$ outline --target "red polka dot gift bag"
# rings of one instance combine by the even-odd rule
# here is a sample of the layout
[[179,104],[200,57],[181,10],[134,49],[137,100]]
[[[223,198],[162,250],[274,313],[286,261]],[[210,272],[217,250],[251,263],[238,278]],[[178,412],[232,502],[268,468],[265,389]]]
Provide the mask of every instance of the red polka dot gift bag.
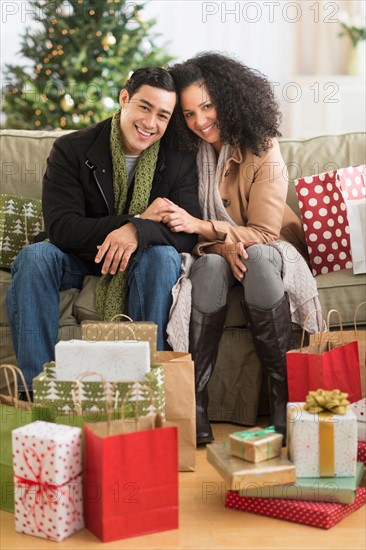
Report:
[[[366,166],[361,166],[344,168],[312,176],[307,176],[295,181],[301,216],[313,274],[315,276],[343,269],[354,268],[354,272],[361,273],[365,262],[365,209],[366,199],[365,174]],[[352,232],[350,228],[350,219],[351,217]],[[354,263],[358,263],[355,271]]]

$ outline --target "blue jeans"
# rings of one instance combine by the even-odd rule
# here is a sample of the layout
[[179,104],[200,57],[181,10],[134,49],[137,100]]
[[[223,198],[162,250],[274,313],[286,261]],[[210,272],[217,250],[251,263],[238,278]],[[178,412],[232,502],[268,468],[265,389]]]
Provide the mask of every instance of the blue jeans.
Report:
[[12,266],[12,281],[8,289],[6,298],[13,342],[19,368],[23,371],[28,388],[31,389],[33,378],[41,372],[44,363],[54,359],[54,348],[58,338],[60,291],[82,287],[83,280],[86,275],[96,273],[92,262],[84,262],[74,255],[64,253],[54,245],[42,242],[27,246],[20,252]]
[[[31,390],[33,378],[41,372],[44,363],[54,359],[54,349],[58,336],[60,291],[82,287],[83,280],[86,275],[98,275],[100,268],[91,261],[84,261],[72,254],[66,254],[50,243],[37,243],[24,248],[13,263],[12,270],[12,280],[7,293],[7,305],[14,347],[16,353],[18,365],[23,372],[27,385]],[[129,313],[136,320],[150,320],[158,324],[158,349],[165,349],[165,331],[172,299],[171,289],[180,274],[180,257],[174,248],[166,246],[155,246],[137,254],[131,264],[129,272],[130,283]]]
[[129,271],[129,287],[128,314],[135,321],[154,321],[158,326],[157,350],[170,349],[166,341],[166,328],[172,303],[172,295],[171,291],[180,274],[181,260],[179,253],[173,247],[164,245],[154,245],[135,255],[130,264]]

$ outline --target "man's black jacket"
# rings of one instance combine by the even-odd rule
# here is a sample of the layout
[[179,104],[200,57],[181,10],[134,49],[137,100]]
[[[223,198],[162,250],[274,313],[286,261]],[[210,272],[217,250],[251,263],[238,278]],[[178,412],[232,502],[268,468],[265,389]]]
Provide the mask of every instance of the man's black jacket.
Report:
[[[46,232],[51,242],[64,251],[72,252],[86,258],[93,259],[97,252],[97,245],[101,245],[108,233],[131,221],[137,229],[139,242],[138,250],[144,250],[147,246],[157,244],[170,245],[176,248],[178,252],[190,252],[197,240],[196,234],[173,233],[162,223],[135,218],[129,214],[115,214],[112,174],[112,164],[110,150],[110,141],[111,119],[107,119],[89,128],[65,135],[56,140],[50,153],[44,178],[42,200]],[[202,218],[198,202],[198,185],[195,160],[193,156],[173,151],[161,144],[149,201],[149,205],[156,197],[167,197],[196,217]]]

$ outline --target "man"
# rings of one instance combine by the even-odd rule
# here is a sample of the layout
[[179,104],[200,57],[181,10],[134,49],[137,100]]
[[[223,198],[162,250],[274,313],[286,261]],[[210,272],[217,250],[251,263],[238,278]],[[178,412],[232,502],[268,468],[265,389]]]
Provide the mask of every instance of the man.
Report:
[[195,216],[200,216],[197,194],[197,178],[194,158],[171,150],[160,142],[175,108],[177,98],[172,78],[165,70],[158,68],[138,69],[128,80],[119,97],[121,109],[114,116],[91,127],[57,138],[50,153],[43,182],[43,212],[48,242],[38,242],[23,249],[14,262],[12,269],[12,281],[7,294],[7,304],[16,356],[29,388],[45,362],[54,359],[54,348],[58,337],[59,291],[71,288],[81,288],[85,275],[102,275],[97,288],[97,308],[102,318],[110,319],[112,315],[126,310],[134,320],[150,320],[158,324],[158,349],[166,349],[165,331],[172,300],[171,291],[180,273],[180,252],[190,251],[196,242],[196,236],[183,233],[173,233],[161,220],[165,197],[180,205]]

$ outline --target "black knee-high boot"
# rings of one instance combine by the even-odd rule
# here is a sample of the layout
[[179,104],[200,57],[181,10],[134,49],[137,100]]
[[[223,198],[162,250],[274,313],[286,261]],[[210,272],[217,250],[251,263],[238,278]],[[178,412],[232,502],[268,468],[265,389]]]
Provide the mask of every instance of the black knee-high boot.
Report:
[[222,334],[227,310],[227,304],[215,312],[206,314],[192,308],[190,324],[190,350],[195,366],[196,419],[196,430],[197,444],[209,443],[214,439],[207,412],[208,404],[208,394],[207,385],[213,372],[215,366],[220,338]]
[[271,423],[275,426],[278,431],[286,435],[286,406],[288,398],[287,383],[286,360],[286,352],[292,348],[292,326],[288,300],[285,294],[282,299],[271,310],[263,310],[250,305],[243,301],[242,306],[252,333],[254,346],[262,368],[269,375],[270,393]]

